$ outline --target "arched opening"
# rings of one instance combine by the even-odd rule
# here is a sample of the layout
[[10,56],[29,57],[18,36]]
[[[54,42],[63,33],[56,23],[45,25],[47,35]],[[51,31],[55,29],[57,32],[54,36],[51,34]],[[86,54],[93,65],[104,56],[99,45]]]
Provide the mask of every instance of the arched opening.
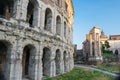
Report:
[[66,22],[64,22],[64,36],[66,39],[66,26],[67,28]]
[[44,29],[48,31],[51,31],[52,23],[52,12],[48,7],[45,12],[45,20],[44,25]]
[[51,54],[50,56],[51,52],[50,49],[45,47],[43,50],[42,65],[43,69],[43,76],[50,76],[50,58]]
[[13,12],[14,0],[0,0],[0,17],[7,18],[8,19],[13,16]]
[[60,16],[57,16],[56,21],[56,34],[59,35],[60,35],[61,31],[61,20]]
[[67,65],[68,67],[67,62],[67,54],[65,50],[63,54],[64,58],[63,56],[64,64],[64,72],[67,72]]
[[115,55],[118,56],[118,50],[115,50]]
[[30,25],[30,27],[33,27],[33,23],[34,13],[35,5],[35,1],[33,0],[29,0],[29,1],[27,9],[27,20],[26,20]]
[[[8,51],[9,47],[8,49],[9,45],[7,44],[8,43],[4,41],[0,41],[0,80],[6,80],[6,76],[7,68],[6,69],[7,61],[7,55]],[[9,52],[10,52],[10,51],[9,50]]]
[[55,60],[56,66],[56,75],[59,74],[60,74],[60,65],[61,59],[60,61],[61,55],[61,53],[59,49],[57,49],[56,52]]
[[33,79],[34,72],[30,72],[34,70],[34,66],[35,62],[34,63],[35,59],[34,56],[35,58],[35,52],[36,54],[35,49],[36,48],[32,46],[32,45],[29,45],[25,46],[23,50],[22,61],[22,75],[23,79]]

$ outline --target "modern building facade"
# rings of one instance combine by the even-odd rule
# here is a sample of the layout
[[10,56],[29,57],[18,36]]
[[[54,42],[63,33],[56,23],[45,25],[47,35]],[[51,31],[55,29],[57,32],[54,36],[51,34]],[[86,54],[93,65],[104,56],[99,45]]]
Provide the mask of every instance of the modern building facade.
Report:
[[72,0],[0,0],[0,76],[1,80],[41,80],[43,77],[47,76],[51,77],[68,72],[74,67],[73,56],[74,51],[72,42],[73,40],[73,25],[74,11],[72,3]]

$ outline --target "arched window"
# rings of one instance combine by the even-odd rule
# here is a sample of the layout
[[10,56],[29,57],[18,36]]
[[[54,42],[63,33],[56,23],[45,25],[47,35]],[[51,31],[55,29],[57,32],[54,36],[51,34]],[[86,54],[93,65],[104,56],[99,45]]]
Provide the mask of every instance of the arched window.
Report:
[[66,26],[67,28],[66,22],[64,22],[64,36],[66,39]]
[[9,18],[13,16],[13,12],[14,0],[0,0],[0,16],[2,17]]
[[45,20],[44,25],[44,29],[48,31],[51,31],[52,23],[52,12],[48,7],[45,12]]
[[31,28],[33,25],[33,21],[34,9],[34,5],[35,3],[30,0],[29,1],[27,9],[27,20],[26,20],[30,25]]
[[57,49],[56,52],[55,60],[56,68],[56,76],[58,73],[59,75],[61,71],[60,70],[61,57],[61,53],[59,49]]
[[56,3],[59,7],[60,5],[60,0],[56,0]]
[[67,62],[67,54],[65,50],[63,53],[64,66],[64,72],[67,72],[67,65],[68,67]]
[[31,71],[35,70],[34,69],[35,62],[32,62],[36,59],[32,56],[35,56],[36,50],[34,46],[32,45],[26,45],[23,50],[22,61],[22,75],[23,79],[34,79],[33,74],[34,76],[34,72],[31,73]]
[[49,48],[45,47],[43,50],[42,62],[43,72],[43,76],[50,76],[50,63],[51,51]]
[[56,21],[56,34],[59,35],[61,34],[61,20],[60,16],[57,16]]

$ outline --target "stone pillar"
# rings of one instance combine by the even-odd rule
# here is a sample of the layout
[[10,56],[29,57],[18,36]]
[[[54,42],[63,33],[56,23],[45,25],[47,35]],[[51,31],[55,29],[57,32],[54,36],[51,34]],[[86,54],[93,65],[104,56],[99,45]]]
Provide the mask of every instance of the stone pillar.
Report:
[[90,33],[89,37],[90,35],[90,53],[89,57],[92,57],[93,49],[92,45],[93,47],[92,42],[92,35]]
[[42,62],[42,58],[43,50],[41,46],[40,47],[41,43],[39,43],[39,47],[38,56],[38,69],[37,73],[38,71],[37,77],[38,75],[38,80],[42,80],[43,74]]
[[61,36],[63,40],[64,38],[64,20],[62,15],[61,22]]
[[40,12],[40,8],[38,4],[39,3],[36,3],[34,9],[33,24],[33,25],[36,29],[37,28],[40,26],[40,17],[41,13]]
[[101,48],[100,37],[98,39],[99,44],[98,42],[99,50],[99,55],[101,58]]
[[53,48],[51,51],[53,52],[51,52],[50,65],[50,77],[52,77],[56,75],[56,71],[55,60],[55,54],[56,50],[55,52]]
[[40,74],[38,77],[38,72],[40,69],[39,68],[39,64],[38,66],[39,62],[39,56],[38,51],[39,53],[38,48],[35,56],[35,67],[33,68],[35,68],[34,72],[35,70],[34,76],[34,80],[41,80],[41,76],[39,79]]
[[5,78],[7,80],[15,80],[14,77],[15,79],[14,70],[15,58],[14,54],[15,56],[15,48],[14,50],[13,46],[9,46],[7,54],[7,58],[5,59],[7,59],[6,63],[7,61],[6,66],[6,71],[5,75],[6,73]]
[[96,33],[94,33],[94,54],[96,58],[97,54],[97,41],[96,37],[97,37]]
[[52,12],[52,25],[51,30],[54,35],[56,34],[56,17],[57,17],[54,10],[56,9],[53,9]]
[[14,0],[14,7],[13,12],[13,16],[15,19],[19,19],[21,16],[21,10],[20,10],[22,5],[21,4],[21,0]]
[[21,13],[20,19],[26,21],[27,11],[28,4],[29,0],[20,0],[21,2],[21,9],[20,13],[21,11],[20,15]]
[[41,15],[40,18],[41,16],[40,24],[40,28],[43,33],[44,29],[45,23],[44,25],[45,17],[45,12],[46,8],[42,5],[40,5],[40,11]]
[[61,51],[61,52],[61,73],[64,73],[64,59],[63,56],[64,58],[63,51]]
[[22,59],[23,49],[20,41],[15,44],[17,45],[16,48],[15,59],[15,63],[14,70],[15,80],[22,80]]

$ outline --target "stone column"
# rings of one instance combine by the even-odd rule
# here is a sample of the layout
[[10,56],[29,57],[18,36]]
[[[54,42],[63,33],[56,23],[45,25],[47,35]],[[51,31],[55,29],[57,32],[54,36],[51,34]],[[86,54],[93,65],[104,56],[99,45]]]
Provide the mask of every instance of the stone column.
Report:
[[93,51],[92,47],[93,49],[92,45],[93,47],[92,42],[92,35],[90,33],[89,37],[90,35],[90,53],[89,57],[90,57],[94,56],[92,55]]
[[38,80],[42,80],[43,74],[43,70],[42,65],[43,63],[42,62],[42,58],[43,50],[41,45],[40,47],[41,43],[39,43],[39,47],[38,58],[38,69],[37,73],[38,71],[37,77],[38,75]]
[[64,58],[63,52],[62,50],[61,53],[61,72],[63,75],[64,71],[64,59],[63,56]]
[[99,55],[101,58],[101,48],[100,37],[98,39],[99,44],[98,42],[99,50]]
[[41,16],[40,17],[41,19],[39,25],[40,23],[40,28],[43,33],[44,29],[45,23],[44,25],[45,21],[45,12],[46,8],[42,5],[40,5],[40,10]]
[[94,34],[94,54],[96,58],[97,54],[97,38],[96,40],[97,36],[95,32]]
[[51,30],[54,35],[56,34],[56,16],[55,9],[53,9],[52,12],[52,25]]
[[20,19],[26,21],[27,11],[28,4],[29,0],[20,0],[21,2],[21,9],[20,7],[21,11],[20,10],[21,14],[20,12],[21,15],[20,16]]
[[15,19],[19,19],[21,15],[21,10],[20,10],[22,5],[21,4],[21,0],[14,0],[14,7],[13,12],[13,16]]
[[14,70],[15,60],[15,50],[13,46],[9,46],[7,53],[7,58],[5,59],[7,59],[6,63],[7,61],[6,66],[6,72],[5,75],[6,73],[5,78],[7,80],[15,80]]
[[37,31],[39,26],[40,28],[40,17],[41,13],[40,12],[40,8],[37,2],[34,7],[34,12],[33,21],[33,25],[36,29],[37,27]]
[[56,75],[56,71],[55,60],[55,54],[56,50],[55,52],[53,48],[51,51],[53,52],[51,52],[50,65],[50,77],[52,77]]
[[15,60],[14,73],[15,77],[14,75],[14,80],[22,80],[22,60],[23,50],[22,45],[23,47],[22,42],[22,38],[18,37],[16,37],[16,43],[15,41],[14,46],[15,44],[14,49],[16,49],[15,52]]

